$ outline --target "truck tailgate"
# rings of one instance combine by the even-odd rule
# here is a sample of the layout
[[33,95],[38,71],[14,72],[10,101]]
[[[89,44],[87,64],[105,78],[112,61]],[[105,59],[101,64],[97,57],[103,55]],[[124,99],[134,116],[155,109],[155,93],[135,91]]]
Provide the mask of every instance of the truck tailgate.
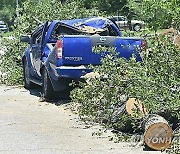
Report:
[[95,65],[99,65],[100,63],[101,55],[93,52],[92,49],[95,46],[101,45],[102,46],[111,47],[115,47],[118,53],[119,51],[119,56],[128,59],[132,56],[133,52],[137,57],[137,61],[141,61],[140,53],[141,47],[142,39],[138,38],[121,37],[109,36],[100,36],[96,35],[92,36],[83,36],[85,35],[80,36],[70,35],[66,35],[68,36],[64,36],[63,40],[64,46],[63,45],[64,50],[63,57],[63,65],[77,66],[78,65],[88,65],[90,64]]

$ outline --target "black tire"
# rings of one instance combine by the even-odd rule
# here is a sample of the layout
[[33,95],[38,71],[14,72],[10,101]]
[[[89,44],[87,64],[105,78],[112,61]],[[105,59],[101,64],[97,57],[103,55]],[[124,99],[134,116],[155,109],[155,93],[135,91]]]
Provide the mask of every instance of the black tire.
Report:
[[34,85],[30,80],[30,73],[26,59],[24,59],[23,64],[23,68],[24,82],[24,86],[26,89],[30,89],[34,87]]
[[42,76],[43,78],[42,83],[43,81],[42,86],[42,95],[44,98],[50,100],[48,99],[53,99],[57,98],[57,94],[54,90],[51,83],[51,82],[47,71],[44,67]]
[[136,24],[133,26],[133,30],[138,32],[139,31],[140,31],[142,27],[141,26],[140,24]]

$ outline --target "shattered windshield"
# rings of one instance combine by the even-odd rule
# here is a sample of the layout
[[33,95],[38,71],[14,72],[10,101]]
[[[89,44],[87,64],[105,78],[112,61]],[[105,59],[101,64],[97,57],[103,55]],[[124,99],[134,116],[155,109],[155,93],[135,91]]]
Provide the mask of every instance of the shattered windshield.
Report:
[[61,22],[57,25],[53,31],[52,36],[51,34],[51,39],[58,39],[59,36],[64,35],[93,35],[108,36],[118,36],[118,34],[112,26],[112,25],[111,21],[107,20],[108,19],[101,18],[97,20],[97,18],[89,18],[91,19],[87,19],[69,20],[65,20]]

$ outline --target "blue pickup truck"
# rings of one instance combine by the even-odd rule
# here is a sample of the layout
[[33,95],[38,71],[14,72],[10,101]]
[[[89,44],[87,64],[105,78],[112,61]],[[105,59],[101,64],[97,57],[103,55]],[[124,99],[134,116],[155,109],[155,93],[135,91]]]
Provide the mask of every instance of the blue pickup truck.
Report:
[[145,44],[142,38],[123,37],[116,24],[112,21],[108,19],[101,17],[93,17],[89,18],[70,20],[55,20],[51,22],[46,22],[37,27],[30,37],[26,36],[21,36],[21,42],[27,42],[28,46],[25,50],[22,57],[23,68],[24,78],[24,84],[25,88],[29,89],[35,84],[42,86],[42,94],[44,98],[51,99],[58,95],[63,96],[68,95],[69,89],[69,83],[73,80],[78,80],[84,77],[88,73],[93,70],[88,69],[88,65],[100,65],[101,55],[96,53],[92,51],[92,48],[96,46],[115,47],[118,53],[120,53],[119,56],[128,59],[132,56],[133,53],[136,54],[137,61],[141,61],[140,53],[142,49]]

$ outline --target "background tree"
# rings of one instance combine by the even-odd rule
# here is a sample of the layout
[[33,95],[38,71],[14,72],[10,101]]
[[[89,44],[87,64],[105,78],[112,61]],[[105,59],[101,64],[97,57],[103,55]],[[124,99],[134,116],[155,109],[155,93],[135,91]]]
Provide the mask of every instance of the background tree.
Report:
[[[5,21],[9,26],[11,29],[11,25],[12,27],[16,18],[16,6],[17,8],[16,4],[16,0],[1,0],[0,3],[0,20]],[[26,0],[21,0],[17,1],[19,2],[19,7],[21,7],[22,3]]]
[[7,25],[12,25],[14,18],[16,5],[15,1],[16,2],[15,0],[11,1],[13,0],[1,0],[0,3],[0,20],[5,21],[7,23],[9,24]]
[[180,17],[180,1],[178,0],[171,0],[173,1],[165,0],[157,0],[159,1],[153,0],[129,0],[128,3],[128,5],[131,11],[134,12],[138,19],[141,19],[146,22],[149,27],[150,28],[156,30],[160,28],[167,28],[172,27],[172,21],[174,21],[173,25],[177,28],[179,27],[177,24]]
[[88,8],[92,8],[94,7],[101,11],[102,11],[106,12],[107,16],[116,15],[127,15],[129,10],[128,6],[127,5],[127,0],[92,0],[91,3],[87,0],[82,0],[82,3],[83,1],[85,7]]

